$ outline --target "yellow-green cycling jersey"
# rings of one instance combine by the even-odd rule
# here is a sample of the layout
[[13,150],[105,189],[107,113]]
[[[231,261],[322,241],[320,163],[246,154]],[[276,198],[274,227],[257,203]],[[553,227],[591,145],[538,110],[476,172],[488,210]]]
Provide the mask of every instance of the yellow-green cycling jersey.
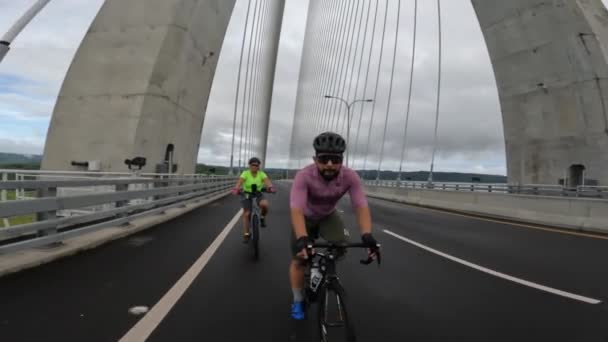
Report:
[[264,180],[269,177],[262,171],[257,171],[255,177],[250,170],[244,170],[240,176],[241,179],[243,179],[243,190],[246,192],[252,192],[252,185],[257,185],[257,191],[261,191],[264,185]]

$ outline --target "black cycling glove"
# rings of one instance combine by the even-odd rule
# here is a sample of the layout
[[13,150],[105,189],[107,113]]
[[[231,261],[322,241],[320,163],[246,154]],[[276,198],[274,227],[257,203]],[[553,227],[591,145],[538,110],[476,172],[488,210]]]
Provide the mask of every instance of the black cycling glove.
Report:
[[297,253],[301,252],[302,250],[307,248],[310,242],[310,239],[307,237],[309,236],[302,236],[297,239],[295,244]]
[[362,243],[373,252],[377,252],[379,250],[377,241],[375,239],[372,235],[371,233],[366,233],[361,236]]

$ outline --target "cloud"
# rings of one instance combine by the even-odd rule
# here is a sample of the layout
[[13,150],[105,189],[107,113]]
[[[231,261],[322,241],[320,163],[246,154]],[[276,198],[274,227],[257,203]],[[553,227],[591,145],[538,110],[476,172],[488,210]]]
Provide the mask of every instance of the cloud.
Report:
[[[443,1],[444,50],[438,147],[436,169],[448,171],[472,171],[505,174],[505,161],[502,122],[492,67],[470,0]],[[63,79],[78,46],[104,0],[54,0],[40,13],[15,41],[10,52],[0,66],[0,151],[41,153],[51,113]],[[334,59],[317,59],[313,64],[322,73],[307,77],[315,83],[301,100],[305,107],[295,108],[308,1],[286,1],[271,109],[268,151],[268,166],[286,166],[288,160],[295,110],[312,110],[320,104],[339,111],[340,103],[326,104],[320,97],[330,77],[343,63]],[[419,31],[410,117],[407,140],[406,170],[428,169],[432,150],[437,84],[437,27],[435,1],[419,1]],[[237,74],[247,0],[237,0],[234,15],[227,32],[207,110],[198,161],[213,164],[228,164],[230,157]],[[399,167],[409,84],[413,10],[412,2],[402,2],[401,17],[392,102],[390,108],[383,167],[395,169]],[[366,103],[358,147],[355,141],[359,110],[354,107],[354,128],[349,144],[352,151],[358,150],[357,165],[363,164],[361,153],[370,126],[371,130],[368,169],[377,167],[382,145],[382,136],[387,108],[393,42],[395,30],[396,2],[390,0],[391,8],[387,25],[386,42],[375,104],[374,124],[370,125],[371,105]],[[29,7],[33,1],[0,0],[0,32],[5,32],[15,19]],[[310,118],[297,125],[295,144],[302,152],[304,162],[308,162],[310,153],[310,137],[315,133]],[[378,26],[367,88],[369,97],[376,85],[381,27]],[[326,56],[340,39],[338,35],[332,36],[325,31],[321,40],[326,42],[323,49],[308,52]],[[331,22],[339,22],[342,17],[337,13],[325,11],[325,15],[333,15]],[[238,108],[236,151],[238,156],[240,113]],[[363,96],[363,73],[357,96]],[[384,15],[383,2],[380,2],[379,23]],[[258,137],[261,128],[258,118],[255,122]],[[258,141],[255,154],[262,148],[262,142]],[[367,56],[361,60],[366,71]],[[346,75],[357,69],[350,65]],[[353,84],[350,97],[355,97]]]
[[[45,139],[53,108],[62,82],[73,57],[92,20],[103,2],[103,0],[53,0],[43,9],[11,44],[11,49],[0,65],[0,151],[19,153],[42,154]],[[20,1],[0,0],[0,32],[4,33],[31,5],[34,1]]]

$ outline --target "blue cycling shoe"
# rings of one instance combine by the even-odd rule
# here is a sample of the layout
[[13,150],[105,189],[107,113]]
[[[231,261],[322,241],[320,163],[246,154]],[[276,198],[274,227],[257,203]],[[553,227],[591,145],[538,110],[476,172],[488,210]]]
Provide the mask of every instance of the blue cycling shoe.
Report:
[[291,307],[291,315],[292,319],[297,320],[303,320],[305,317],[304,307],[304,303],[302,302],[294,302]]

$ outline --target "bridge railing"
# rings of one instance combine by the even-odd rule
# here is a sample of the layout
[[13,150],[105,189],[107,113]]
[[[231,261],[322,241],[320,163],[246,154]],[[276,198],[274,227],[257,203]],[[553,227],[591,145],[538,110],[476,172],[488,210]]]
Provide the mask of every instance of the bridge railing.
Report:
[[[4,170],[0,170],[2,177],[0,184],[3,199],[0,203],[0,216],[5,224],[0,230],[0,253],[57,243],[69,238],[112,226],[121,225],[140,217],[162,212],[171,208],[185,206],[186,202],[199,201],[205,197],[224,193],[233,186],[236,178],[231,176],[158,174],[100,173],[77,173]],[[6,224],[10,218],[25,217],[21,224]]]
[[560,185],[534,184],[529,184],[483,183],[438,183],[386,180],[368,180],[363,183],[370,186],[391,187],[395,187],[424,190],[445,191],[467,191],[497,193],[520,194],[532,195],[555,196],[585,197],[608,198],[608,186],[579,186],[575,188],[571,188]]

